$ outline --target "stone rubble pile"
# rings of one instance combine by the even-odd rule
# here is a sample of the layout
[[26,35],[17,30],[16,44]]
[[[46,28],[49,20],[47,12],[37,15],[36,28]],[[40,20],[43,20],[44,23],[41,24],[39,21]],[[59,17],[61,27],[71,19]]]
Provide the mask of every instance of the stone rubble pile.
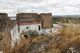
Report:
[[29,49],[30,52],[28,53],[39,53],[48,49],[50,44],[50,40],[51,42],[52,38],[48,36],[42,36],[42,38],[40,35],[39,39],[40,38],[40,36],[42,40],[37,40],[37,41],[32,43]]

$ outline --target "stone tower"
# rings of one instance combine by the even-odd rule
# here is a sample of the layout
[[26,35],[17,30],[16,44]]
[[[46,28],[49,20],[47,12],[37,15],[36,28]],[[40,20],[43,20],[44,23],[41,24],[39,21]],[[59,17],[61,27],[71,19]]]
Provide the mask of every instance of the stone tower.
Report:
[[[10,22],[11,24],[10,19],[6,13],[0,13],[0,49],[3,50],[3,53],[10,53],[10,50],[11,40],[10,27]],[[2,45],[2,46],[1,47],[1,45]]]
[[47,28],[48,29],[52,27],[52,14],[50,13],[41,13],[40,15],[42,28],[46,29]]

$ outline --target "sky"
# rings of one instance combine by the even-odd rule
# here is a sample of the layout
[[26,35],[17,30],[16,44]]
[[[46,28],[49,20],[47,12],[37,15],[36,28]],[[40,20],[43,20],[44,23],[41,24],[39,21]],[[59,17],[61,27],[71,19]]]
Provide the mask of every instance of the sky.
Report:
[[20,12],[34,13],[52,13],[54,15],[80,15],[80,0],[0,0],[0,12],[4,13],[8,13],[9,16],[13,16]]

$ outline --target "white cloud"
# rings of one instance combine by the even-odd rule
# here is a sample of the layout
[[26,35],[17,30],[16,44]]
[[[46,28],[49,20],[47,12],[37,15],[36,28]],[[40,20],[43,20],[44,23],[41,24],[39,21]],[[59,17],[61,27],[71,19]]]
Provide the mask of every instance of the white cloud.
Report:
[[6,12],[11,15],[13,15],[17,13],[18,11],[21,12],[36,12],[40,13],[41,12],[52,12],[54,16],[55,15],[73,15],[71,14],[75,15],[74,14],[80,15],[80,0],[0,0],[0,12]]

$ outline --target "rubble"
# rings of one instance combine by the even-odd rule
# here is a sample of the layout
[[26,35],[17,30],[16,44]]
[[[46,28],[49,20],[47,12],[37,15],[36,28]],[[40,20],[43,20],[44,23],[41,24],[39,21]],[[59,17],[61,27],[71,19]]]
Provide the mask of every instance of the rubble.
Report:
[[39,40],[35,41],[33,39],[33,41],[29,49],[29,53],[39,53],[46,50],[46,52],[49,47],[50,42],[52,39],[52,38],[48,36],[43,35],[41,36],[37,37],[39,38],[35,38]]
[[44,35],[46,34],[39,34],[41,35],[38,34],[34,35],[35,34],[34,32],[33,36],[31,36],[31,39],[27,38],[23,38],[22,40],[23,41],[18,44],[21,44],[17,46],[19,47],[16,46],[17,49],[14,49],[19,51],[15,52],[12,53],[68,53],[68,50],[66,50],[72,48],[70,47],[75,47],[72,49],[77,48],[78,48],[78,49],[74,50],[76,51],[79,53],[79,51],[77,51],[79,49],[80,50],[79,47],[78,46],[80,43],[80,28],[79,27],[75,27],[75,29],[69,26],[70,27],[62,29],[61,28],[60,33],[52,34],[53,35],[48,34]]
[[[52,36],[44,35],[44,34],[39,35],[37,34],[36,36],[35,35],[31,36],[31,39],[29,38],[26,39],[26,38],[22,38],[19,44],[18,47],[16,46],[17,49],[14,49],[20,51],[20,53],[22,52],[23,53],[27,52],[27,53],[40,53],[44,51],[44,52],[47,52],[47,50],[51,47],[50,45],[52,40]],[[14,51],[13,53],[15,53]],[[20,47],[18,48],[18,47]],[[24,51],[26,51],[24,52]],[[23,48],[23,49],[22,49]],[[24,50],[24,51],[23,50]],[[18,53],[19,53],[19,52]]]

